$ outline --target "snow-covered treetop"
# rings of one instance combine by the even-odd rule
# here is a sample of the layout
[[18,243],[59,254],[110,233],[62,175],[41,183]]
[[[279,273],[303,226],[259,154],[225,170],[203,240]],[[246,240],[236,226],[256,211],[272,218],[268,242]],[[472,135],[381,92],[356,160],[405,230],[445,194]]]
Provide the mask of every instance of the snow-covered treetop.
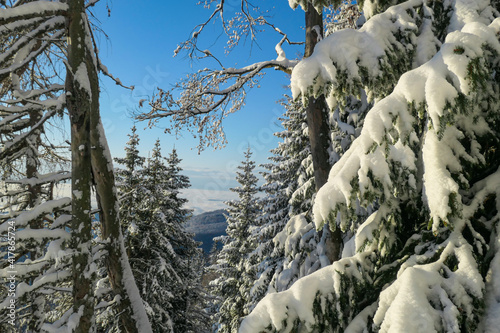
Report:
[[392,81],[394,85],[396,79],[408,69],[424,64],[437,52],[447,31],[437,31],[432,22],[441,23],[449,32],[459,30],[468,22],[481,22],[486,24],[493,19],[493,10],[487,1],[475,1],[471,3],[465,0],[454,1],[448,9],[450,17],[445,20],[437,15],[445,15],[427,4],[427,0],[410,0],[395,6],[369,20],[358,30],[345,29],[326,38],[317,45],[312,56],[303,60],[293,69],[291,82],[294,99],[302,96],[305,103],[308,96],[325,94],[332,110],[341,97],[365,85],[375,95],[371,98],[383,97],[391,91],[384,87]]
[[309,4],[313,5],[316,10],[321,13],[324,7],[326,7],[332,5],[336,7],[341,3],[341,0],[288,0],[290,7],[294,9],[298,7],[300,5],[303,10],[307,12],[307,8],[308,4]]

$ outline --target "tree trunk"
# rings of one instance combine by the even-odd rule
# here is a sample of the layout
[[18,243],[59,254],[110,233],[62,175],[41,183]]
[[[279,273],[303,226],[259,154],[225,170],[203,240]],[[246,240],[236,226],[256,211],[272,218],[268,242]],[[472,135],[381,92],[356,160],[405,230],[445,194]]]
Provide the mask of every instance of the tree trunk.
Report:
[[82,76],[87,73],[85,61],[87,56],[86,37],[84,22],[85,9],[83,0],[72,0],[67,2],[69,6],[68,19],[68,63],[66,83],[67,108],[70,116],[71,128],[72,176],[72,232],[70,245],[74,252],[72,265],[73,293],[74,302],[73,309],[74,313],[80,313],[79,319],[74,332],[89,332],[92,326],[92,320],[94,313],[93,281],[90,270],[91,259],[91,220],[90,216],[91,204],[91,195],[90,188],[91,180],[90,143],[90,124],[91,92],[85,82],[86,78]]
[[[41,331],[44,315],[43,310],[43,306],[45,302],[45,297],[34,290],[28,295],[30,306],[30,319],[28,323],[28,328],[30,332],[36,332]],[[30,143],[30,147],[27,151],[26,156],[26,179],[32,179],[38,177],[39,162],[38,157],[38,149],[41,143],[40,130],[36,130],[29,138]],[[41,184],[28,184],[28,193],[27,208],[31,209],[37,206],[41,201],[41,196],[42,188]],[[41,247],[35,240],[29,247],[29,257],[32,261],[39,259],[39,255],[43,252],[44,243]],[[29,113],[30,123],[30,127],[34,126],[39,122],[42,117],[42,113],[38,111],[33,111]],[[34,230],[43,228],[43,220],[39,218],[30,220],[29,224],[30,228]],[[34,282],[34,278],[30,278],[28,282],[30,285]]]
[[[327,182],[329,173],[331,167],[328,150],[331,146],[329,138],[330,132],[328,122],[328,110],[324,94],[318,98],[310,97],[307,109],[307,120],[313,165],[316,188],[316,192]],[[306,41],[304,58],[311,56],[318,41],[317,31],[323,36],[323,23],[322,14],[317,12],[311,3],[308,3],[308,9],[305,14],[306,28]],[[330,233],[326,224],[323,231],[322,229],[321,236],[326,238],[327,255],[332,263],[340,258],[340,253],[342,245],[342,237],[339,227]]]
[[[328,150],[330,146],[329,135],[329,130],[327,114],[327,107],[325,98],[322,94],[319,98],[310,97],[307,109],[307,119],[310,143],[313,162],[316,190],[318,190],[327,182],[329,171],[331,167],[329,160],[329,155]],[[317,12],[311,3],[308,3],[308,9],[305,14],[306,26],[306,40],[304,58],[311,56],[318,41],[318,32],[323,36],[323,23],[322,14]]]
[[[118,214],[118,203],[111,157],[104,134],[98,110],[97,108],[92,111],[92,132],[91,136],[92,150],[92,167],[100,214],[102,238],[107,241],[107,250],[106,263],[109,279],[115,295],[121,295],[121,300],[117,308],[121,321],[121,329],[128,333],[138,332],[142,333],[152,332],[139,291],[135,283],[124,245]],[[132,294],[137,297],[131,299]]]
[[67,105],[71,121],[72,145],[72,187],[73,199],[72,245],[75,252],[73,263],[73,278],[74,312],[83,311],[75,332],[89,332],[94,315],[93,276],[89,269],[91,261],[91,244],[90,191],[93,181],[96,186],[103,238],[109,241],[107,245],[107,265],[110,282],[115,295],[121,296],[116,308],[121,320],[121,329],[128,333],[147,333],[152,331],[125,253],[118,216],[117,194],[115,188],[112,162],[99,115],[99,86],[97,64],[93,48],[89,41],[91,37],[83,0],[70,0],[69,4],[68,25],[68,67],[66,84],[67,92]]
[[102,124],[99,109],[99,84],[95,61],[89,54],[86,65],[94,70],[89,71],[89,79],[92,90],[92,99],[90,124],[91,160],[93,178],[96,189],[98,207],[100,212],[102,239],[107,240],[106,247],[107,251],[106,264],[109,278],[114,294],[122,296],[116,310],[120,315],[121,329],[128,333],[145,333],[152,332],[145,309],[133,276],[124,245],[118,213],[118,202],[112,160]]

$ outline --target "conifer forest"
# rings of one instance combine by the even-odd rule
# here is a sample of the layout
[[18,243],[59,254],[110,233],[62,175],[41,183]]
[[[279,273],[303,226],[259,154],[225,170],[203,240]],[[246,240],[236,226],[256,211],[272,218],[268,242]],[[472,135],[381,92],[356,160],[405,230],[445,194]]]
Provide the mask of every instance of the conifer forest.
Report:
[[[169,33],[178,39],[173,54],[197,65],[186,75],[159,84],[127,114],[133,126],[125,129],[128,141],[117,151],[110,148],[118,132],[109,132],[103,121],[104,79],[128,93],[135,83],[119,80],[120,73],[109,70],[99,49],[107,35],[95,13],[101,11],[111,17],[121,1],[101,0],[0,0],[0,271],[0,332],[67,333],[278,333],[462,333],[500,333],[500,0],[196,0],[200,22],[183,32],[172,22]],[[214,237],[211,252],[204,251],[187,225],[196,214],[188,194],[193,181],[182,167],[187,150],[179,143],[184,135],[194,140],[201,166],[210,150],[224,150],[231,140],[226,130],[251,125],[231,122],[232,117],[248,111],[252,92],[260,89],[272,73],[286,81],[286,87],[276,86],[269,90],[285,92],[272,108],[280,108],[274,148],[266,153],[267,163],[256,163],[255,150],[249,144],[242,154],[230,157],[237,161],[227,190],[232,199],[224,203],[225,232]],[[254,55],[252,49],[273,40],[269,60]],[[224,57],[235,49],[245,50],[235,63]],[[294,12],[302,21],[282,26],[283,19]],[[152,142],[144,140],[157,128],[163,136]],[[144,1],[143,5],[155,12],[155,1]],[[173,11],[182,5],[168,2]],[[187,11],[175,15],[196,15]]]

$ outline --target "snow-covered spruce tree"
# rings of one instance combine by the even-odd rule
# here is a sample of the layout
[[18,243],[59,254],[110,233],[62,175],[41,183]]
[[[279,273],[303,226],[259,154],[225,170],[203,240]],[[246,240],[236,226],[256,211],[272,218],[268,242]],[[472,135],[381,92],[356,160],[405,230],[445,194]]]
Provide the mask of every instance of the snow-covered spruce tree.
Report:
[[125,165],[126,169],[118,171],[120,200],[120,213],[122,217],[127,249],[133,273],[149,316],[154,332],[200,332],[208,326],[203,312],[204,298],[200,284],[201,274],[197,271],[201,266],[197,264],[201,254],[191,234],[184,231],[183,224],[190,216],[191,211],[183,207],[188,200],[179,197],[179,191],[189,186],[188,178],[180,174],[179,159],[174,149],[168,159],[162,158],[159,140],[156,142],[150,158],[145,159],[139,156],[137,147],[139,140],[134,127],[126,148],[125,158],[115,160],[119,163]]
[[[266,191],[266,196],[262,200],[262,215],[259,220],[258,227],[252,232],[260,239],[259,245],[253,254],[256,258],[258,277],[252,290],[251,309],[266,293],[286,290],[298,279],[330,264],[327,251],[326,234],[329,228],[324,228],[321,233],[316,230],[311,217],[312,200],[315,193],[314,175],[307,130],[306,112],[300,101],[287,100],[283,104],[287,111],[281,122],[286,131],[275,134],[283,140],[273,152],[272,163],[265,165],[269,172],[263,174],[266,182],[262,188]],[[366,111],[371,106],[366,101],[366,96],[362,90],[359,98],[351,95],[346,98],[343,107],[337,107],[330,118],[330,127],[332,147],[330,151],[330,162],[335,163],[349,147],[353,139],[359,135]],[[358,207],[358,212],[361,214],[365,212]]]
[[251,154],[250,147],[244,154],[245,159],[238,168],[236,179],[240,186],[230,190],[238,194],[238,200],[228,201],[228,213],[227,220],[228,226],[226,230],[227,236],[222,237],[223,247],[219,253],[215,264],[209,268],[220,276],[210,283],[214,294],[220,297],[218,307],[218,311],[215,317],[215,332],[228,333],[237,331],[242,317],[248,314],[246,306],[250,298],[250,289],[253,285],[256,273],[253,268],[253,263],[249,257],[250,253],[256,248],[256,244],[252,242],[250,228],[256,224],[259,211],[258,200],[256,196],[258,191],[257,178],[254,174],[255,162],[251,160]]
[[125,158],[114,158],[115,162],[125,167],[123,168],[117,168],[115,172],[117,184],[118,194],[120,198],[119,211],[121,219],[121,226],[124,239],[128,254],[129,254],[132,247],[130,234],[137,234],[137,227],[144,217],[143,206],[142,204],[146,196],[146,192],[143,181],[144,181],[143,170],[145,158],[139,155],[138,145],[140,140],[136,130],[136,126],[133,126],[129,135],[129,140],[124,148],[125,154]]
[[[138,227],[146,217],[146,213],[142,204],[147,195],[144,185],[144,178],[142,174],[145,161],[145,158],[139,155],[138,145],[140,140],[134,125],[128,135],[129,139],[125,147],[125,157],[121,158],[114,158],[115,163],[125,166],[123,168],[115,168],[117,194],[119,198],[119,210],[121,230],[123,237],[127,254],[130,258],[133,239],[132,235],[138,233]],[[99,307],[96,318],[99,327],[105,331],[120,332],[120,319],[117,315],[116,302],[113,302],[113,295],[109,293],[110,282],[109,277],[106,271],[102,269],[104,264],[101,259],[97,287],[97,294],[101,295],[102,301],[107,302],[110,306]],[[96,239],[98,242],[103,240]]]
[[268,292],[286,290],[296,279],[314,271],[320,267],[319,262],[312,252],[317,248],[318,234],[312,225],[305,218],[301,221],[305,222],[301,228],[295,228],[287,225],[291,217],[309,211],[315,189],[306,120],[306,112],[300,102],[295,102],[287,95],[281,103],[287,112],[280,119],[285,130],[274,134],[282,140],[275,149],[271,151],[273,155],[269,158],[271,162],[262,166],[268,170],[262,173],[266,183],[260,188],[267,194],[259,202],[262,209],[257,221],[256,227],[252,229],[252,236],[258,246],[250,255],[256,266],[257,278],[251,290],[251,298],[247,306],[250,310]]
[[[144,246],[148,241],[151,245],[153,255],[156,255],[161,266],[156,269],[166,277],[164,281],[153,281],[154,291],[150,285],[147,295],[163,293],[164,298],[163,302],[168,302],[168,309],[173,325],[173,332],[200,332],[207,328],[208,320],[203,311],[205,303],[204,293],[201,287],[202,253],[192,235],[184,229],[184,225],[191,215],[193,211],[184,207],[188,200],[180,196],[180,191],[190,186],[188,177],[181,174],[180,159],[175,148],[165,160],[161,155],[159,139],[157,140],[151,156],[144,171],[146,179],[145,186],[150,196],[146,209],[150,210],[157,241],[153,237],[149,240],[142,236]],[[156,315],[156,300],[146,295],[146,299]],[[156,249],[155,242],[167,242]],[[154,324],[158,322],[157,318],[151,317]],[[170,265],[170,270],[166,267]],[[151,274],[152,279],[155,274]]]
[[[317,233],[312,221],[310,211],[313,197],[316,189],[315,185],[313,164],[308,133],[306,109],[300,101],[294,101],[287,95],[281,103],[287,111],[281,120],[285,131],[275,134],[283,140],[273,152],[272,163],[265,166],[270,172],[263,174],[267,182],[263,187],[267,195],[264,199],[261,226],[253,231],[260,237],[264,237],[265,242],[260,241],[255,253],[258,269],[258,278],[252,291],[252,303],[250,308],[268,292],[282,291],[287,289],[298,279],[330,264],[327,245],[328,227]],[[367,101],[366,94],[363,89],[359,89],[358,96],[347,95],[329,116],[330,141],[332,146],[329,152],[331,165],[339,160],[355,138],[359,135],[366,111],[372,106]],[[332,12],[325,20],[325,26],[332,32],[346,28],[345,25],[350,25],[356,28],[355,22],[358,17],[357,5],[344,2],[339,9],[327,8]]]
[[[243,322],[239,332],[288,331],[293,329],[316,332],[497,332],[499,310],[500,248],[498,224],[500,217],[500,133],[498,127],[500,116],[500,56],[498,3],[486,1],[475,2],[407,1],[393,6],[381,1],[366,3],[363,9],[368,20],[359,32],[351,31],[336,32],[318,45],[313,56],[297,66],[292,75],[292,88],[297,95],[323,90],[329,95],[330,108],[352,83],[370,86],[372,82],[393,77],[399,81],[385,98],[375,99],[375,104],[366,117],[362,132],[342,158],[333,166],[328,183],[319,191],[313,210],[317,227],[329,222],[330,227],[353,231],[354,236],[346,246],[341,260],[296,282],[289,291],[268,295]],[[356,209],[358,203],[374,212],[367,218],[361,218]],[[414,69],[395,76],[400,62],[410,64]],[[401,53],[401,58],[391,60],[391,67],[386,65],[392,52]],[[382,94],[388,86],[381,83]],[[348,50],[345,59],[340,50]]]

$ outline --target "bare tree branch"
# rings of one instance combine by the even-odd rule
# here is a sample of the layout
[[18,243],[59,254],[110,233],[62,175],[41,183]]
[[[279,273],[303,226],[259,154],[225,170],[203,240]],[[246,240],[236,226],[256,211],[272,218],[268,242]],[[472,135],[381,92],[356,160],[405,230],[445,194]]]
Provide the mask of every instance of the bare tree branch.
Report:
[[[228,115],[241,109],[245,103],[246,89],[251,88],[257,85],[263,70],[267,68],[275,68],[289,73],[298,61],[292,61],[285,59],[260,62],[252,65],[237,69],[231,68],[220,70],[211,70],[207,69],[188,75],[186,80],[179,82],[170,90],[159,89],[149,103],[151,110],[146,113],[136,112],[136,120],[147,121],[149,126],[155,126],[160,118],[170,117],[172,126],[165,131],[169,132],[174,128],[176,132],[182,127],[188,127],[196,138],[200,139],[199,150],[205,148],[211,144],[216,148],[224,146],[226,142],[224,132],[221,126],[222,120]],[[180,92],[180,97],[175,97],[176,92]]]
[[100,0],[89,0],[87,4],[86,3],[85,8],[87,8],[95,6]]
[[[166,118],[170,119],[170,125],[165,131],[178,133],[181,128],[186,128],[200,141],[197,149],[201,150],[212,144],[215,148],[224,146],[226,141],[222,127],[222,120],[230,114],[240,110],[245,104],[247,89],[257,86],[260,79],[266,69],[272,68],[289,74],[298,61],[287,59],[282,44],[299,45],[304,43],[291,41],[286,33],[272,23],[268,22],[262,11],[247,0],[240,0],[240,12],[236,12],[234,17],[226,22],[224,16],[225,1],[206,0],[202,2],[208,9],[213,3],[217,3],[206,21],[196,26],[189,39],[179,45],[174,52],[174,56],[179,54],[183,50],[187,51],[190,59],[212,58],[220,65],[220,69],[204,69],[189,75],[169,89],[158,89],[149,102],[150,111],[145,112],[135,111],[135,117],[141,121],[147,121],[150,127],[158,125],[159,119]],[[219,17],[222,21],[222,28],[228,39],[228,46],[229,50],[238,44],[242,36],[248,36],[255,42],[259,26],[268,27],[282,36],[276,47],[277,59],[259,62],[240,68],[226,68],[221,61],[208,50],[203,50],[198,47],[198,40],[207,25]],[[139,107],[143,106],[142,100]]]

